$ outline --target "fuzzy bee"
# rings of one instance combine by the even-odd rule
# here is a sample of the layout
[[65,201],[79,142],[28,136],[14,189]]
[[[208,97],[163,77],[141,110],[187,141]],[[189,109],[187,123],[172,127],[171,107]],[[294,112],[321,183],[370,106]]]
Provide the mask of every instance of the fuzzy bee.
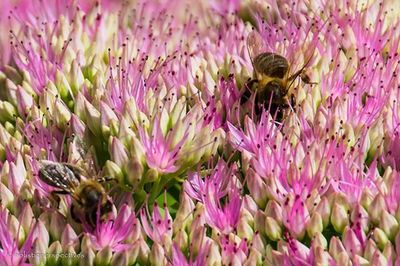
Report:
[[38,163],[40,164],[39,175],[40,180],[56,189],[51,193],[54,195],[70,195],[72,198],[71,215],[74,220],[80,223],[86,224],[93,228],[95,227],[98,217],[102,217],[111,212],[112,208],[111,200],[102,184],[108,178],[93,178],[93,174],[84,168],[79,166],[66,163],[60,163],[46,160],[42,160]]
[[311,59],[311,57],[300,70],[291,75],[289,70],[290,66],[288,60],[284,57],[278,54],[270,52],[265,52],[265,49],[263,41],[260,35],[254,31],[247,37],[247,44],[248,50],[253,66],[253,77],[249,79],[245,85],[245,89],[241,99],[241,103],[245,103],[250,99],[253,92],[255,93],[255,114],[260,115],[263,109],[268,109],[272,115],[276,115],[276,120],[281,121],[284,116],[284,112],[291,106],[294,106],[294,96],[288,92],[295,79],[300,76],[303,82],[309,84],[313,84],[304,70]]

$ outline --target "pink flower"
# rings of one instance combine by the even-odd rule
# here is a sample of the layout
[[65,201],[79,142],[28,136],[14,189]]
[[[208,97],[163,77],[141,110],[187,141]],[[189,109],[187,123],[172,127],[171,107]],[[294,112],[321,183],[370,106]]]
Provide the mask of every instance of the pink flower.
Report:
[[139,225],[134,213],[127,205],[123,205],[119,211],[117,216],[115,220],[98,221],[94,230],[87,233],[95,250],[102,250],[103,248],[108,247],[113,251],[117,252],[122,251],[129,249],[133,245],[126,243],[126,241],[130,235],[135,229]]
[[[203,203],[205,207],[206,221],[209,225],[225,234],[234,231],[236,228],[239,218],[242,200],[239,193],[239,189],[235,183],[236,178],[235,175],[236,167],[228,167],[225,162],[221,160],[209,176],[207,176],[203,181],[198,173],[192,175],[189,180],[185,185],[185,190],[188,195],[197,200]],[[221,203],[222,199],[226,196],[224,205]]]
[[37,238],[36,227],[32,224],[29,231],[22,246],[20,246],[18,242],[19,238],[19,230],[16,236],[12,234],[8,225],[10,215],[6,209],[0,209],[0,242],[1,246],[0,251],[0,260],[3,265],[32,265],[26,263],[33,248],[34,243]]
[[[142,208],[140,212],[140,217],[144,231],[149,238],[155,242],[161,244],[172,237],[172,218],[169,213],[168,208],[166,204],[164,204],[164,217],[162,217],[158,204],[154,203],[153,207],[153,211],[151,217],[147,208]],[[150,222],[149,224],[148,217],[150,216]]]
[[177,266],[201,266],[206,265],[207,261],[208,253],[210,248],[209,244],[204,245],[200,250],[197,255],[195,259],[193,259],[192,254],[191,252],[190,254],[189,261],[187,260],[185,256],[180,249],[176,244],[173,245],[172,256],[172,265]]

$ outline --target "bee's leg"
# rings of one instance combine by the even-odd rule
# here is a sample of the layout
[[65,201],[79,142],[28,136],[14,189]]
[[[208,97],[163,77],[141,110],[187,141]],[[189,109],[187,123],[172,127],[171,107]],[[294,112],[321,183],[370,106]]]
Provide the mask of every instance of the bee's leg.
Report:
[[316,82],[312,82],[308,74],[307,74],[303,72],[302,72],[300,76],[302,81],[306,84],[311,84],[313,85],[318,83]]
[[118,180],[109,176],[105,176],[105,177],[98,178],[97,181],[100,183],[104,183],[113,181],[114,182],[118,183]]
[[83,222],[81,220],[81,213],[79,212],[78,211],[75,205],[73,203],[71,206],[70,213],[72,218],[75,222],[79,223]]
[[296,107],[296,103],[295,96],[292,94],[291,94],[290,99],[290,105],[293,109],[294,111]]
[[257,82],[258,84],[258,80],[254,79],[249,79],[245,84],[243,92],[240,99],[240,103],[241,105],[245,103],[250,100],[250,99],[252,95],[252,89]]
[[85,220],[89,225],[91,228],[95,228],[97,223],[97,211],[98,210],[94,209],[91,211],[87,212],[85,216]]
[[60,190],[62,191],[54,190],[56,191],[52,191],[50,194],[51,205],[55,206],[58,210],[60,202],[61,199],[59,195],[67,195],[70,193],[65,191]]
[[111,212],[112,210],[112,204],[110,200],[107,200],[107,201],[102,207],[100,210],[100,216],[102,217],[107,214]]

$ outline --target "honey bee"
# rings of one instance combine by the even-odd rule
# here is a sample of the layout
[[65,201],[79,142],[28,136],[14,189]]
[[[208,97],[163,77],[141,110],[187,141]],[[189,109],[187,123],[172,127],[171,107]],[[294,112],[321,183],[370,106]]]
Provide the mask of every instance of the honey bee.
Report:
[[265,52],[264,44],[260,35],[254,31],[247,37],[247,44],[248,50],[253,66],[253,77],[249,79],[245,85],[245,90],[241,98],[241,103],[247,101],[251,98],[252,92],[255,92],[255,114],[260,115],[263,109],[267,109],[272,115],[276,115],[275,120],[280,122],[284,116],[284,112],[291,106],[294,106],[295,100],[293,94],[289,93],[289,90],[295,79],[300,76],[303,82],[309,84],[314,84],[304,71],[305,68],[311,59],[311,57],[300,70],[291,75],[289,70],[290,66],[288,60],[281,55],[270,52]]
[[112,208],[111,200],[107,194],[102,182],[106,180],[106,178],[99,178],[95,179],[90,177],[88,171],[80,167],[67,163],[62,163],[45,160],[41,160],[40,163],[39,176],[40,180],[56,189],[51,193],[54,195],[69,195],[72,197],[71,216],[76,222],[88,225],[92,228],[95,228],[98,217],[102,217],[111,212]]

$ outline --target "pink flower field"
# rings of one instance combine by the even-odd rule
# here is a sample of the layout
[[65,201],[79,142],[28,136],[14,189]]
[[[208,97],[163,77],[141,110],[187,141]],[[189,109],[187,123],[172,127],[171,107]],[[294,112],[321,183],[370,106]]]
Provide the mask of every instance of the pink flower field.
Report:
[[239,265],[332,266],[400,265],[400,0],[204,0],[104,1],[80,0],[0,0],[0,266],[35,265],[108,265],[235,266]]

